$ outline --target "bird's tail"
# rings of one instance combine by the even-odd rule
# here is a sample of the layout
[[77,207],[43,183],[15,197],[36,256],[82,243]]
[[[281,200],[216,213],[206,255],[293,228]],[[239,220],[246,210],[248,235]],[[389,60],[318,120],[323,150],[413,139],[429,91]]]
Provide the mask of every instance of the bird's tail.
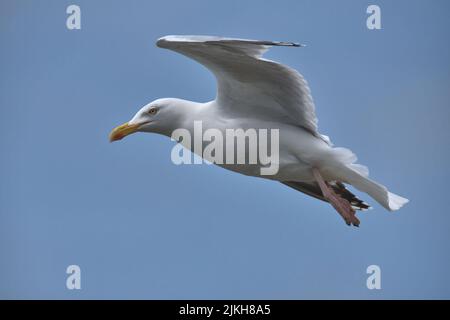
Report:
[[366,193],[389,211],[394,211],[399,209],[410,200],[390,192],[386,187],[368,178],[368,169],[364,166],[353,163],[356,161],[356,157],[350,150],[342,148],[334,148],[335,155],[338,155],[341,161],[339,161],[340,164],[336,167],[330,168],[337,179],[352,185],[357,189]]

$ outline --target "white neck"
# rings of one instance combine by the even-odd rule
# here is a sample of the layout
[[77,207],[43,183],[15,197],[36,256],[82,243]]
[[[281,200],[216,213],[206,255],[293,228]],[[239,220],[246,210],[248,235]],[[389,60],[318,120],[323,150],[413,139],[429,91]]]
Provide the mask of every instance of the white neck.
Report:
[[187,100],[180,99],[174,98],[164,99],[170,103],[170,107],[168,111],[170,112],[170,117],[169,121],[164,121],[165,127],[160,129],[158,133],[171,137],[173,131],[177,129],[182,128],[186,129],[190,131],[193,129],[193,124],[195,120],[200,120],[204,119],[209,109],[210,102],[206,103],[200,103]]

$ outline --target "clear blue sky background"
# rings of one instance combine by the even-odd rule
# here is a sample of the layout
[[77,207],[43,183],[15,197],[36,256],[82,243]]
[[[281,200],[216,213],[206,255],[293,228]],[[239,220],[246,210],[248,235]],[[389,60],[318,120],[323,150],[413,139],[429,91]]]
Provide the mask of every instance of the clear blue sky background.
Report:
[[[31,1],[7,1],[0,2],[0,298],[141,298],[158,299],[181,298],[247,298],[276,299],[321,298],[450,298],[450,252],[449,247],[450,213],[448,209],[450,88],[449,1]],[[185,57],[154,47],[155,39],[166,34],[204,34],[303,42],[307,48],[275,48],[266,56],[299,69],[309,82],[315,100],[322,133],[330,135],[335,145],[350,147],[371,170],[371,176],[412,201],[402,210],[390,214],[363,194],[359,195],[374,204],[374,210],[360,214],[361,228],[348,228],[330,206],[276,183],[238,175],[210,165],[175,166],[169,158],[173,143],[166,137],[139,133],[113,145],[106,139],[111,128],[127,120],[143,105],[159,97],[179,97],[203,102],[215,98],[215,83],[208,71]],[[82,12],[82,30],[69,32],[66,27],[66,6],[78,3]],[[74,263],[82,268],[82,290],[67,291],[65,268]],[[366,28],[367,5],[378,4],[382,11],[382,30],[372,32]],[[375,263],[382,268],[382,290],[366,289],[366,267]]]

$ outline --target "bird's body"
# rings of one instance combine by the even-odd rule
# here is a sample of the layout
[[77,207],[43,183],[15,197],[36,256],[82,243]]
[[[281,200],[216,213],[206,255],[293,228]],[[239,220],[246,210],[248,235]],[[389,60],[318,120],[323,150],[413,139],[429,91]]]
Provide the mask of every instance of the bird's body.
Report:
[[[187,110],[195,110],[197,111],[187,113],[179,126],[168,131],[165,135],[169,136],[176,128],[183,128],[187,129],[193,138],[195,134],[194,129],[194,123],[199,120],[202,124],[203,133],[209,129],[214,129],[219,131],[223,137],[226,137],[226,130],[235,130],[242,129],[244,132],[250,129],[271,131],[272,129],[279,130],[279,168],[277,173],[273,175],[261,175],[261,167],[265,166],[259,162],[256,164],[217,164],[223,168],[243,174],[281,181],[312,181],[314,178],[310,170],[312,166],[318,165],[321,159],[330,158],[334,150],[325,141],[312,135],[302,128],[288,124],[281,124],[277,122],[252,118],[231,118],[227,115],[222,113],[217,113],[218,107],[216,101],[213,101],[202,104],[195,103],[188,101],[180,101]],[[193,147],[194,143],[184,146],[195,154],[196,152]],[[245,159],[249,159],[248,150],[246,148]],[[204,142],[202,149],[203,150],[209,142]],[[223,154],[226,154],[226,147],[224,142],[224,150]],[[203,156],[200,152],[199,156]]]
[[[348,149],[334,147],[326,136],[321,135],[318,130],[313,101],[307,83],[298,72],[286,66],[261,58],[262,53],[270,46],[299,46],[292,43],[283,43],[199,36],[168,36],[158,40],[157,45],[183,54],[201,63],[213,72],[218,82],[218,93],[215,100],[205,103],[201,103],[171,98],[157,100],[145,106],[126,124],[114,130],[111,136],[111,140],[117,140],[135,131],[154,132],[171,137],[174,131],[181,128],[189,132],[193,138],[196,134],[196,124],[201,123],[202,131],[212,130],[223,137],[227,137],[227,130],[244,130],[267,131],[269,141],[273,130],[277,130],[278,144],[277,171],[269,175],[261,174],[261,169],[268,166],[258,158],[257,163],[215,163],[223,168],[246,175],[259,177],[279,181],[295,189],[322,200],[330,202],[349,224],[359,225],[359,221],[354,214],[354,209],[365,209],[369,207],[347,190],[342,183],[347,183],[368,194],[388,210],[397,210],[408,200],[389,192],[385,187],[369,179],[367,167],[356,164],[356,156]],[[202,148],[194,148],[194,144],[181,141],[184,146],[200,156],[204,156],[203,151],[210,141],[202,141]],[[223,142],[223,154],[235,147]],[[249,159],[249,149],[245,148],[245,159]]]

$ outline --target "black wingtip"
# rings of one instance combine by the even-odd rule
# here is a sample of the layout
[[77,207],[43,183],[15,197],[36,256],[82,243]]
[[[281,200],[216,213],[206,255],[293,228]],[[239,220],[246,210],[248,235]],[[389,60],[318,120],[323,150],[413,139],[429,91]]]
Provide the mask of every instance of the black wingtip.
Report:
[[284,46],[301,47],[305,47],[306,45],[294,42],[278,42],[277,45]]

